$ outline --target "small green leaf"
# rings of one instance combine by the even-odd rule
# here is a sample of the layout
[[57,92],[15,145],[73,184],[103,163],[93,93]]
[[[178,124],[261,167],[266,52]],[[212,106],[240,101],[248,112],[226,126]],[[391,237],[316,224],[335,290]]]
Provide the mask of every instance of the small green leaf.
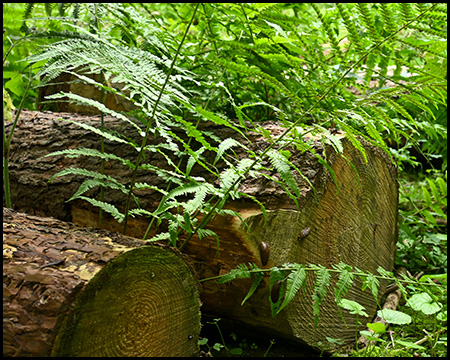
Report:
[[381,317],[391,324],[395,324],[400,325],[409,324],[411,321],[411,317],[408,315],[402,312],[388,309],[382,309],[377,312],[377,315]]
[[377,323],[368,323],[365,325],[375,333],[378,334],[384,334],[386,331],[386,327],[383,323],[379,322],[375,322]]
[[242,355],[243,350],[241,349],[243,348],[234,348],[230,350],[229,353],[231,355]]

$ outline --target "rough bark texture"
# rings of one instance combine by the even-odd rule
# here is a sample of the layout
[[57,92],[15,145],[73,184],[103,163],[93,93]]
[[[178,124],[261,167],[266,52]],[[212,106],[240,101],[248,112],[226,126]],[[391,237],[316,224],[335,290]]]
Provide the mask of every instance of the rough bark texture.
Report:
[[[266,224],[258,205],[249,200],[228,200],[226,207],[239,211],[251,228],[251,235],[246,232],[239,219],[231,216],[218,216],[207,225],[220,236],[220,248],[217,254],[216,240],[212,238],[199,239],[194,236],[184,250],[196,260],[195,267],[201,279],[222,274],[242,263],[253,262],[262,267],[259,245],[264,240],[270,247],[270,256],[266,268],[289,262],[321,264],[329,268],[341,261],[365,271],[376,272],[378,265],[392,271],[394,261],[397,236],[397,215],[398,189],[396,169],[384,152],[362,140],[368,163],[347,139],[343,139],[345,158],[335,153],[331,147],[323,149],[319,141],[315,141],[315,151],[320,154],[326,151],[328,163],[335,172],[338,188],[329,172],[311,154],[288,148],[292,154],[290,159],[313,184],[315,191],[302,177],[294,173],[301,192],[298,202],[300,210],[279,185],[264,178],[247,178],[239,189],[255,197],[264,204],[269,213]],[[88,147],[99,148],[99,139],[74,125],[54,120],[57,115],[91,124],[98,123],[98,118],[77,116],[73,114],[46,114],[25,112],[16,130],[15,145],[11,158],[11,182],[14,206],[27,212],[47,214],[87,226],[97,226],[97,211],[79,200],[65,203],[77,190],[81,180],[74,176],[65,176],[48,183],[48,179],[58,171],[70,166],[99,170],[99,162],[86,158],[40,157],[52,151],[69,148]],[[326,342],[325,337],[339,338],[347,342],[354,341],[356,319],[344,312],[347,328],[342,322],[335,302],[333,287],[337,279],[333,277],[329,293],[322,305],[318,328],[314,327],[311,297],[316,277],[308,275],[306,293],[300,292],[289,306],[273,320],[270,314],[267,278],[244,306],[239,305],[249,288],[250,281],[244,280],[220,285],[213,281],[203,283],[202,299],[204,311],[229,317],[313,346],[319,341]],[[261,135],[249,134],[250,143],[227,128],[205,123],[201,128],[206,136],[209,130],[222,138],[233,137],[257,152],[268,145]],[[347,297],[366,307],[369,318],[358,318],[364,323],[371,320],[376,310],[376,303],[369,290],[362,292],[360,283],[356,280]],[[129,182],[130,172],[125,166],[107,162],[106,172],[125,184]],[[160,199],[159,193],[152,191],[138,192],[142,209],[154,210]],[[137,153],[123,145],[106,142],[106,151],[132,160]],[[148,225],[148,219],[130,219],[128,234],[138,237],[143,235]],[[132,128],[114,119],[106,118],[105,125],[139,141]],[[153,172],[141,171],[137,180],[166,189],[164,181]],[[168,168],[165,158],[157,153],[148,153],[145,161],[159,167]],[[124,193],[105,193],[105,200],[121,208],[124,202]],[[194,166],[191,175],[201,176],[214,183],[218,180],[198,166]],[[276,137],[283,131],[276,123],[268,123],[263,126]],[[104,225],[107,229],[122,231],[122,226],[105,217]],[[204,151],[205,160],[212,163],[215,155]],[[301,233],[307,228],[311,229],[307,237],[302,238]],[[162,138],[151,138],[150,143],[158,144]],[[220,172],[226,167],[220,161],[217,165]],[[383,294],[386,283],[382,282],[379,294]],[[239,157],[246,155],[236,150]],[[343,133],[335,134],[342,138]]]
[[19,213],[3,208],[3,356],[144,356],[192,356],[198,353],[198,337],[200,330],[200,303],[196,281],[182,254],[165,246],[145,246],[145,242],[107,231],[83,228],[51,218],[42,218]]

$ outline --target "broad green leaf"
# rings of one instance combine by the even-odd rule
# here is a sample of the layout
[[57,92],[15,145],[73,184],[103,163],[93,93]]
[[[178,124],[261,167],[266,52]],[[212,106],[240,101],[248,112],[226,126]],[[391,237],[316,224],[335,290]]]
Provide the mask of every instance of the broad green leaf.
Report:
[[409,324],[411,321],[411,317],[408,315],[402,312],[389,309],[381,309],[383,310],[378,310],[377,315],[382,318],[386,320],[388,323],[400,325]]
[[433,300],[428,293],[422,292],[424,293],[415,294],[408,299],[407,304],[416,311],[420,311],[427,315],[431,315],[441,310],[442,306],[443,305],[439,303],[434,301]]

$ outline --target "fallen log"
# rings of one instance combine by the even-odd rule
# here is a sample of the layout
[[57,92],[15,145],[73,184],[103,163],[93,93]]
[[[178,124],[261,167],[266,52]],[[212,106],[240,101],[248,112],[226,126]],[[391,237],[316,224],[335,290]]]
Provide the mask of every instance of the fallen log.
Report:
[[200,330],[200,303],[196,281],[190,268],[181,253],[166,246],[153,245],[109,231],[83,228],[51,218],[35,217],[3,208],[3,356],[165,356],[198,356],[198,338]]
[[[382,150],[362,140],[367,160],[339,131],[336,135],[342,140],[344,158],[336,153],[330,145],[324,149],[319,141],[314,142],[316,154],[324,154],[337,179],[336,184],[327,169],[310,153],[288,148],[292,154],[290,159],[310,181],[314,188],[298,175],[296,179],[302,194],[298,199],[299,209],[279,185],[263,177],[246,179],[240,187],[242,192],[256,197],[267,208],[267,220],[263,215],[259,206],[250,200],[241,199],[229,200],[225,207],[238,211],[251,229],[250,235],[238,217],[217,215],[207,226],[218,234],[220,241],[219,250],[213,237],[200,239],[194,236],[183,250],[195,260],[194,266],[200,278],[207,278],[226,273],[240,264],[252,262],[261,267],[267,268],[287,263],[320,264],[329,268],[341,262],[357,267],[363,271],[375,273],[379,266],[391,271],[394,263],[397,235],[397,218],[398,188],[396,167]],[[99,137],[72,124],[58,121],[57,117],[77,120],[94,126],[99,123],[99,118],[68,114],[24,112],[15,134],[10,165],[11,187],[13,206],[29,213],[43,213],[85,226],[98,226],[98,210],[79,200],[65,203],[76,191],[83,180],[70,174],[47,183],[52,175],[66,167],[81,167],[93,170],[99,170],[99,162],[89,158],[41,157],[53,151],[77,147],[99,148]],[[270,315],[268,283],[266,278],[244,307],[240,305],[248,290],[251,282],[244,279],[220,285],[213,281],[204,282],[201,297],[204,311],[233,319],[311,346],[330,337],[349,342],[354,341],[356,318],[344,312],[346,326],[342,323],[334,297],[333,287],[338,278],[332,278],[330,290],[321,306],[321,314],[318,326],[314,326],[312,304],[315,276],[308,276],[305,293],[300,291],[291,304],[274,319]],[[266,140],[259,134],[249,134],[251,143],[219,125],[203,124],[201,130],[212,132],[223,139],[232,136],[255,151],[266,148]],[[369,290],[362,291],[360,281],[356,279],[346,298],[362,304],[370,317],[358,319],[364,324],[376,313],[376,302]],[[130,170],[120,164],[107,162],[104,171],[126,185],[130,180]],[[132,127],[116,119],[106,117],[105,126],[133,139],[139,139]],[[138,192],[141,207],[151,211],[156,208],[161,198],[157,192],[148,190]],[[125,146],[105,141],[106,151],[131,160],[136,156],[136,151]],[[128,235],[142,237],[149,223],[146,218],[129,219]],[[165,182],[154,173],[139,171],[137,181],[166,188]],[[105,192],[105,201],[123,209],[124,197],[123,193]],[[147,154],[146,162],[162,168],[168,168],[166,158],[158,154]],[[121,231],[123,226],[105,216],[102,225],[109,230]],[[263,240],[271,248],[267,263],[261,261],[260,244]],[[200,176],[213,183],[217,180],[210,174],[205,174],[200,167],[193,167],[191,175]],[[284,130],[275,123],[268,123],[263,126],[276,137]],[[213,161],[215,154],[204,153],[206,161]],[[383,294],[387,282],[381,281],[379,294]],[[148,141],[156,145],[162,138],[152,138]],[[225,164],[217,163],[219,171],[225,169]],[[92,190],[90,196],[94,198],[99,191]],[[238,158],[246,155],[237,151]],[[154,227],[149,236],[156,234]]]

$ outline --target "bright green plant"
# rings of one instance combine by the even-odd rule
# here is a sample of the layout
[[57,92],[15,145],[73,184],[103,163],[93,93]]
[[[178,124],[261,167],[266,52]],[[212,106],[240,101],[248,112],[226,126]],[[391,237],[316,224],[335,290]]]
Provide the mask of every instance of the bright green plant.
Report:
[[399,238],[396,262],[400,265],[408,262],[410,267],[417,270],[430,271],[437,273],[446,271],[447,257],[446,245],[447,241],[446,227],[447,217],[446,211],[447,207],[447,196],[446,173],[432,172],[426,177],[412,179],[404,177],[400,178],[400,184],[399,215]]
[[[197,15],[193,8],[184,6],[178,16],[191,23],[196,19],[204,41],[212,45],[215,51],[197,59],[191,52],[192,45],[183,47],[186,38],[190,36],[190,27],[184,27],[183,39],[160,30],[160,24],[144,16],[132,7],[113,5],[104,8],[88,7],[91,16],[89,23],[98,23],[105,19],[104,29],[84,28],[67,23],[68,32],[47,34],[68,38],[48,46],[32,57],[30,61],[48,61],[40,70],[45,85],[62,72],[72,73],[81,80],[127,98],[140,108],[141,114],[136,118],[144,125],[144,129],[129,117],[110,110],[95,101],[72,94],[54,94],[50,99],[67,99],[91,105],[132,124],[138,132],[144,134],[142,144],[135,144],[98,129],[89,129],[108,139],[121,142],[138,150],[138,156],[134,166],[118,158],[134,170],[128,189],[111,179],[92,174],[73,198],[80,197],[100,207],[126,225],[128,216],[147,216],[158,222],[167,221],[169,231],[154,239],[168,238],[174,246],[181,231],[188,232],[187,242],[197,232],[201,237],[215,235],[202,229],[214,215],[222,213],[226,198],[245,196],[235,190],[246,175],[257,176],[262,160],[267,157],[280,174],[288,193],[295,202],[300,192],[291,174],[292,165],[284,153],[274,149],[276,145],[294,144],[302,150],[311,151],[310,145],[303,143],[301,135],[307,132],[326,131],[323,126],[333,123],[347,132],[347,137],[366,155],[355,135],[360,135],[389,151],[378,130],[380,123],[393,134],[409,137],[407,133],[395,127],[395,117],[387,115],[394,109],[406,119],[414,121],[402,104],[391,99],[410,91],[415,93],[423,111],[428,111],[427,105],[420,103],[420,97],[440,104],[442,96],[440,73],[424,73],[422,66],[412,66],[409,70],[420,75],[410,84],[373,91],[368,82],[358,85],[354,80],[365,59],[372,56],[369,70],[385,72],[394,53],[384,54],[385,48],[403,38],[402,34],[426,14],[433,14],[440,6],[416,9],[415,18],[406,16],[407,9],[401,7],[389,9],[406,19],[402,26],[375,33],[366,7],[357,7],[371,35],[361,41],[349,16],[349,9],[339,3],[333,11],[354,46],[346,49],[337,46],[330,22],[315,5],[314,12],[323,25],[324,33],[312,41],[333,43],[331,60],[307,46],[299,33],[307,25],[287,15],[283,5],[262,6],[203,4]],[[175,126],[184,129],[189,137],[209,151],[217,152],[216,160],[231,156],[227,151],[236,145],[228,140],[218,143],[196,131],[196,123],[183,119],[187,115],[199,121],[207,120],[230,127],[242,134],[248,130],[244,121],[250,121],[254,130],[267,134],[245,111],[260,106],[269,107],[286,128],[284,133],[259,154],[248,153],[250,158],[228,163],[231,167],[221,174],[212,166],[203,162],[201,154],[193,150],[190,143],[176,136],[170,129]],[[134,183],[138,168],[158,172],[176,189],[154,189],[163,195],[163,206],[152,212],[139,208],[137,198],[133,209],[130,202],[134,190],[152,186]],[[191,84],[199,84],[208,89],[214,81],[222,91],[240,122],[235,124],[229,117],[219,116],[188,100]],[[145,151],[162,152],[162,146],[146,146],[146,140],[151,133],[165,137],[164,151],[174,151],[182,157],[189,157],[186,170],[172,162],[173,171],[166,172],[141,163]],[[83,195],[87,190],[99,186],[124,192],[127,198],[123,212],[112,205]],[[127,84],[128,95],[73,71],[80,67],[89,73],[103,72],[105,76]],[[203,73],[195,74],[182,67],[190,56],[204,64],[201,69],[226,69],[212,73],[222,74],[224,82],[201,78]],[[261,84],[268,96],[244,101],[233,98],[243,92],[236,89],[236,85]],[[218,188],[189,176],[192,166],[200,166],[220,179],[222,185]],[[129,28],[125,41],[112,36],[118,28]],[[358,99],[348,91],[348,86],[358,86],[365,95]],[[269,101],[269,90],[276,90],[281,102]],[[178,202],[177,197],[193,193],[193,199],[187,202]],[[68,169],[55,176],[71,173],[82,174],[80,169]],[[179,216],[170,214],[169,209],[183,209]],[[227,29],[221,28],[226,20],[235,19]],[[201,212],[205,215],[199,224],[194,218]],[[329,134],[330,139],[340,148],[340,141]],[[287,64],[291,72],[280,76]],[[93,155],[92,151],[80,150],[79,154]],[[185,116],[168,117],[181,111]],[[320,85],[311,94],[312,84]],[[232,57],[228,56],[231,48],[236,49]],[[131,40],[130,29],[137,29]],[[180,65],[175,64],[181,51]],[[77,156],[71,149],[66,155]],[[110,26],[112,17],[118,25]],[[95,153],[103,158],[111,155]],[[316,155],[323,164],[327,165],[320,156]],[[180,152],[178,143],[185,149]],[[310,60],[297,63],[302,58]],[[341,95],[347,100],[342,104]],[[284,110],[282,104],[290,104]],[[338,60],[339,66],[332,65]]]
[[[342,153],[342,142],[333,135],[333,129],[340,129],[365,158],[361,138],[379,146],[401,165],[415,161],[406,151],[413,145],[430,156],[441,156],[446,148],[446,128],[443,123],[446,106],[446,4],[227,4],[206,3],[202,4],[75,4],[58,5],[59,16],[52,16],[55,6],[45,4],[46,27],[43,31],[35,30],[24,21],[22,26],[28,37],[47,38],[54,42],[33,52],[28,61],[40,65],[41,86],[46,86],[62,73],[72,74],[79,80],[131,101],[139,109],[131,113],[119,113],[107,108],[100,102],[69,93],[51,95],[49,100],[73,101],[92,106],[129,124],[143,139],[139,145],[119,134],[112,134],[101,126],[78,125],[107,139],[135,149],[137,156],[134,162],[94,149],[69,149],[48,155],[64,154],[73,157],[84,155],[119,162],[131,169],[133,174],[128,185],[124,185],[111,176],[83,169],[65,169],[53,177],[69,174],[84,175],[86,179],[71,199],[82,198],[110,214],[126,227],[129,216],[149,217],[149,227],[163,222],[168,230],[159,233],[152,240],[167,239],[172,245],[183,249],[193,235],[214,238],[219,249],[220,239],[206,225],[213,216],[225,214],[240,215],[224,208],[227,199],[249,196],[238,191],[239,185],[248,176],[267,176],[265,160],[281,178],[269,177],[281,184],[296,204],[300,189],[293,176],[293,171],[305,178],[289,159],[288,144],[312,153],[336,177],[324,158],[314,152],[312,145],[302,141],[303,134],[325,133],[321,140]],[[317,324],[322,299],[332,272],[340,276],[335,292],[336,301],[341,304],[356,275],[364,278],[364,286],[369,288],[377,300],[377,276],[360,272],[341,263],[331,270],[319,265],[294,265],[271,269],[270,289],[279,288],[279,296],[269,299],[273,316],[284,309],[303,285],[308,271],[314,271],[317,277],[313,315]],[[197,126],[205,120],[230,128],[245,137],[251,129],[268,138],[267,147],[256,153],[244,147],[247,156],[239,160],[232,150],[243,145],[230,138],[221,141],[214,133],[201,133]],[[433,219],[443,214],[442,203],[446,197],[440,180],[428,182],[422,192],[424,207],[412,210],[411,217],[416,210],[433,226]],[[88,190],[99,188],[123,193],[125,206],[121,208],[87,196]],[[156,210],[142,209],[134,190],[151,189],[161,195],[162,200]],[[229,278],[254,276],[255,280],[245,300],[254,292],[265,271],[252,264],[238,268]],[[137,170],[153,173],[166,181],[166,188],[136,182]],[[274,140],[259,124],[269,120],[276,120],[284,129],[283,134]],[[166,159],[170,169],[157,168],[145,160],[145,154],[158,153]],[[96,82],[88,75],[100,73],[108,80],[124,83],[126,88],[117,89],[105,82]],[[191,175],[194,167],[214,176],[217,182],[207,182],[205,178]],[[148,145],[149,136],[163,136],[165,143]],[[36,6],[28,3],[25,10],[25,20]],[[220,172],[215,165],[220,161],[226,162],[226,169]],[[206,160],[205,151],[211,152],[215,160],[211,163]],[[180,244],[180,233],[186,233],[186,240]],[[182,131],[186,136],[179,136],[175,129]],[[434,145],[423,145],[430,140]]]

